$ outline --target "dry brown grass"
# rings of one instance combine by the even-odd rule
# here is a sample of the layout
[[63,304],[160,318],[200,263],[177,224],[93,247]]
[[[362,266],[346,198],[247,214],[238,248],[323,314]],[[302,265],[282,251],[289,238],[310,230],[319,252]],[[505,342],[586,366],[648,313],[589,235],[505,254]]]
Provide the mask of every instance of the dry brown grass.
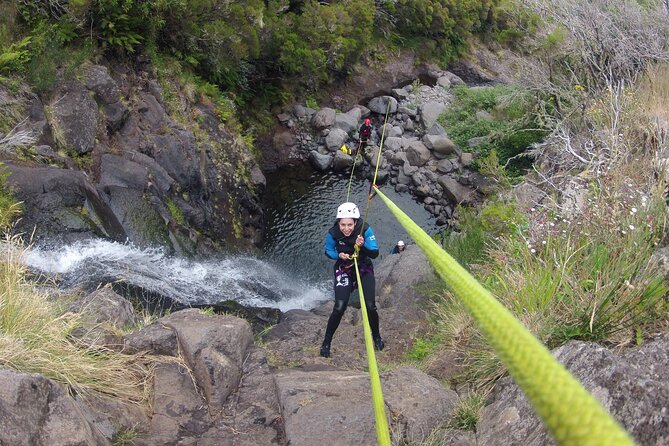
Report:
[[146,403],[148,399],[152,369],[152,360],[136,355],[126,355],[98,346],[83,345],[69,337],[72,330],[79,326],[79,315],[66,312],[61,305],[48,299],[26,277],[26,271],[20,259],[24,251],[18,239],[7,238],[3,241],[0,262],[0,366],[27,373],[38,373],[56,381],[70,386],[80,394],[85,395],[92,390],[133,403]]

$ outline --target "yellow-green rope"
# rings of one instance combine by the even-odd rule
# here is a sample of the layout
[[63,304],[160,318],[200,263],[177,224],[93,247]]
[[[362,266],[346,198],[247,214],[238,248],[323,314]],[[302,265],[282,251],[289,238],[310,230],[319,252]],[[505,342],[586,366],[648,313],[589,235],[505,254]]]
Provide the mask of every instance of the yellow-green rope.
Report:
[[565,446],[624,446],[635,444],[631,437],[558,361],[554,359],[546,347],[539,341],[500,303],[490,293],[387,197],[377,189],[378,194],[393,214],[423,251],[437,273],[464,304],[496,352],[558,443]]
[[389,99],[386,110],[383,127],[381,139],[377,156],[377,159],[375,171],[372,182],[370,186],[370,192],[368,195],[368,199],[363,220],[363,225],[361,225],[361,230],[360,234],[362,235],[362,231],[364,230],[364,223],[366,222],[371,201],[373,197],[372,188],[376,187],[376,181],[378,173],[380,162],[381,154],[385,137],[385,131],[390,109],[391,102]]
[[358,156],[363,156],[360,153],[361,143],[359,143],[356,155],[354,158],[354,162],[352,167],[351,172],[349,179],[347,190],[346,202],[349,202],[350,193],[352,181],[353,176],[358,158]]
[[353,256],[358,286],[359,296],[363,318],[363,329],[365,341],[371,385],[371,390],[376,423],[377,443],[380,446],[390,446],[390,437],[388,425],[385,412],[385,407],[373,343],[370,325],[366,308],[357,259],[357,253],[358,249],[356,249],[356,255]]

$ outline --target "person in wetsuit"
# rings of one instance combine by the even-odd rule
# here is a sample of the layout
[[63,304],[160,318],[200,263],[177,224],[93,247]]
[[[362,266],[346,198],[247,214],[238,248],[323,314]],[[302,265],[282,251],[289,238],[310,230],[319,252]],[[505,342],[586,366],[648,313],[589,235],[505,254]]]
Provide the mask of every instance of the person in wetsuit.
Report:
[[405,243],[401,240],[399,240],[396,245],[391,252],[391,254],[398,254],[404,251],[405,249]]
[[347,202],[339,206],[335,223],[329,230],[326,236],[324,246],[326,256],[336,261],[334,265],[334,285],[335,303],[327,325],[323,342],[319,354],[324,357],[330,357],[331,341],[345,311],[352,291],[358,287],[357,279],[353,260],[350,256],[355,253],[355,246],[359,246],[358,259],[358,264],[362,289],[375,348],[383,351],[384,344],[379,331],[379,318],[375,302],[375,280],[372,260],[380,254],[373,230],[368,224],[361,222],[359,208],[353,203]]
[[359,139],[359,143],[358,147],[356,151],[356,157],[360,152],[364,157],[366,150],[367,146],[371,137],[372,131],[371,120],[368,118],[366,118],[360,128],[358,135]]

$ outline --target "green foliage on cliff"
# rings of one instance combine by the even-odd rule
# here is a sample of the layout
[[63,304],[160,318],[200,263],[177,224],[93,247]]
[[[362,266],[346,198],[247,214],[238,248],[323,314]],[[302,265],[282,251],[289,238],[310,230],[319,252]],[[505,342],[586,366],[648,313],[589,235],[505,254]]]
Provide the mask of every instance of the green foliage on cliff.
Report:
[[340,0],[335,2],[282,0],[251,0],[243,2],[219,2],[211,0],[150,0],[139,2],[128,0],[25,0],[2,8],[3,17],[0,21],[0,39],[5,49],[0,57],[0,71],[19,73],[28,69],[37,84],[46,89],[56,69],[75,55],[65,53],[65,49],[90,47],[109,58],[122,58],[141,53],[165,54],[177,59],[208,82],[234,94],[238,106],[260,102],[265,105],[280,102],[286,98],[285,90],[302,93],[316,90],[326,84],[346,77],[353,67],[365,58],[371,57],[376,48],[392,42],[395,48],[409,47],[420,48],[424,57],[434,60],[446,60],[458,52],[469,35],[482,32],[494,25],[498,28],[496,12],[501,0],[433,0],[407,1]]
[[[452,140],[466,151],[474,152],[481,158],[488,156],[493,150],[497,153],[502,164],[506,163],[509,159],[525,151],[534,143],[540,141],[547,133],[536,120],[534,110],[538,101],[526,92],[505,86],[475,88],[455,87],[454,91],[457,99],[449,109],[440,117],[439,121],[447,131]],[[516,167],[517,163],[511,166]]]

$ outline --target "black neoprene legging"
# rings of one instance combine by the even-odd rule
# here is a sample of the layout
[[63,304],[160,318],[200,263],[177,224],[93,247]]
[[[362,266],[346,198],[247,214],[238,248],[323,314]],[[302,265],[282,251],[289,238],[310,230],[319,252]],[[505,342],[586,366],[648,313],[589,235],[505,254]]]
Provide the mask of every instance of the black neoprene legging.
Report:
[[[335,301],[334,307],[328,321],[325,336],[325,341],[330,342],[340,323],[342,317],[347,307],[350,296],[353,290],[353,282],[350,275],[355,275],[355,271],[350,271],[336,274],[334,283]],[[372,335],[375,339],[379,337],[379,319],[375,302],[375,278],[373,272],[369,272],[361,275],[362,289],[364,293],[365,304],[368,315]]]

